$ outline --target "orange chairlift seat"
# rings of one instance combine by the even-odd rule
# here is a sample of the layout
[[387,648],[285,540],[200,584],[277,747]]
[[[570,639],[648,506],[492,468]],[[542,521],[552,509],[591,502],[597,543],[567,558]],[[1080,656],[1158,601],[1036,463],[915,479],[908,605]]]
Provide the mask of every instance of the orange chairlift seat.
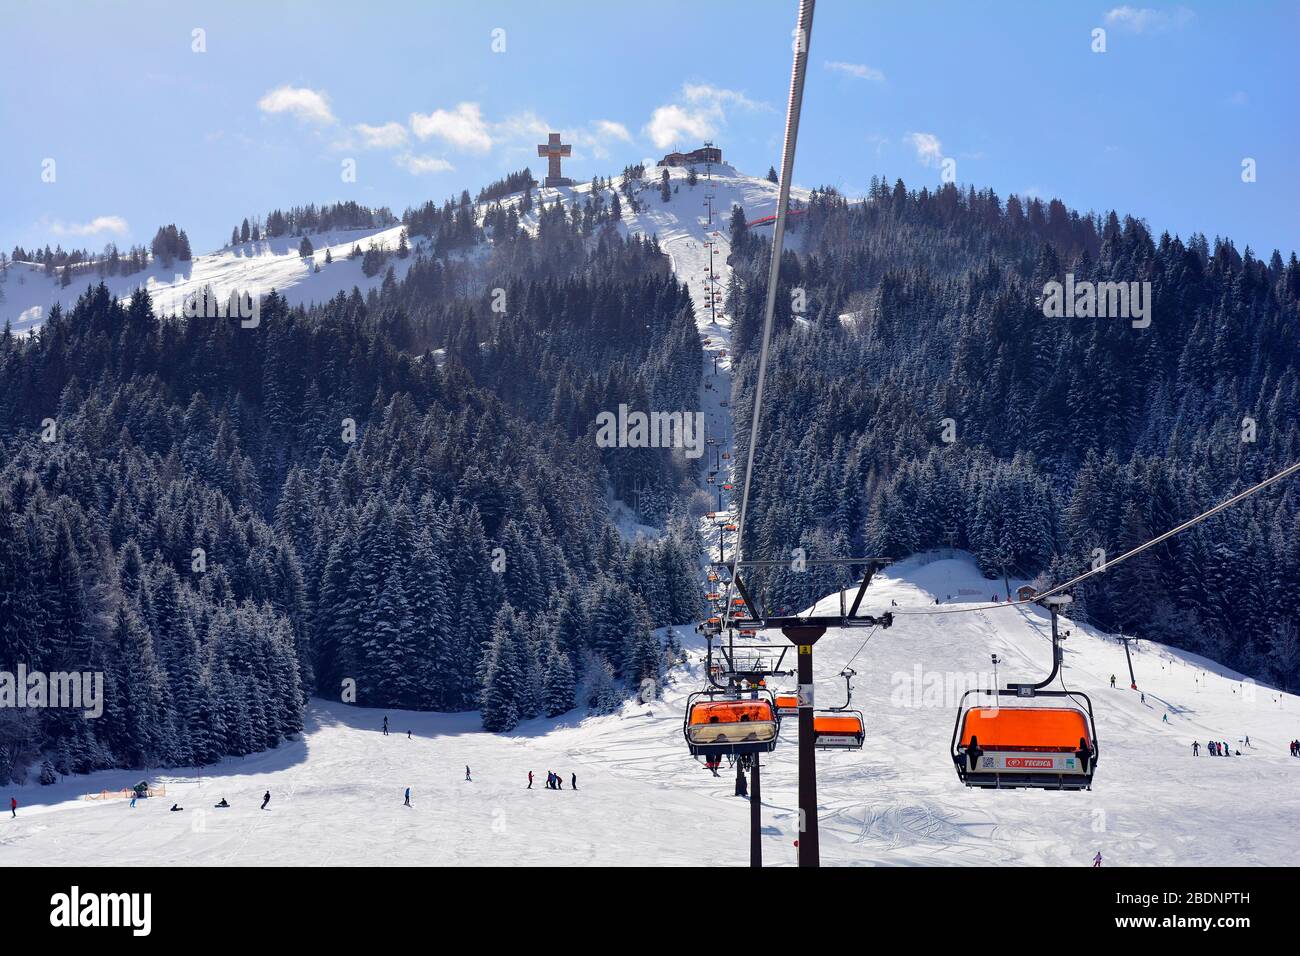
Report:
[[789,693],[778,693],[775,697],[775,702],[777,710],[779,716],[797,716],[798,712],[798,698],[797,694]]
[[779,719],[770,693],[757,693],[752,697],[715,699],[710,692],[690,696],[684,721],[684,734],[692,756],[711,756],[736,755],[769,752],[775,748],[779,732]]
[[861,749],[865,740],[864,721],[858,713],[829,712],[814,715],[813,723],[814,747],[818,749]]
[[1090,789],[1098,753],[1089,704],[1089,712],[1071,707],[990,706],[969,708],[961,715],[953,756],[960,779],[968,786],[990,788]]
[[[1090,698],[1078,691],[1045,689],[1060,673],[1061,653],[1057,628],[1057,607],[1068,600],[1060,597],[1051,605],[1053,667],[1047,678],[1036,683],[1014,684],[997,690],[975,689],[966,691],[960,699],[950,752],[960,780],[967,786],[985,788],[1033,788],[1067,790],[1090,789],[1100,751]],[[1027,705],[999,706],[1000,697],[1027,699],[1049,697],[1071,706]],[[966,706],[967,697],[992,694],[993,705]]]
[[861,711],[849,709],[852,702],[851,678],[857,673],[846,666],[841,673],[846,682],[846,701],[843,706],[813,713],[813,745],[816,750],[860,750],[865,743],[865,727]]

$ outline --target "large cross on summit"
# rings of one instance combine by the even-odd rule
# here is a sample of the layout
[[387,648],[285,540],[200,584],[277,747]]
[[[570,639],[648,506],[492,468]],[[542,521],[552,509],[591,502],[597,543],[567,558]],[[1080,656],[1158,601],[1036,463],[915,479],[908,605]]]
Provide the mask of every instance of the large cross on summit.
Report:
[[550,132],[547,143],[538,145],[538,156],[548,158],[548,174],[543,185],[547,187],[567,186],[572,185],[572,180],[562,176],[561,167],[561,158],[571,156],[572,148],[571,144],[561,144],[561,135],[557,132]]

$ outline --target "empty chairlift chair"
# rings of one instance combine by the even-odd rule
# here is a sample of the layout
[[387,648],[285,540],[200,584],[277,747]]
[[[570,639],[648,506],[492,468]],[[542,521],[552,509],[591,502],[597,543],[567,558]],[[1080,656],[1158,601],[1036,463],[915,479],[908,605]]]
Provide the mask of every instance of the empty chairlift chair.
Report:
[[[1062,594],[1046,601],[1052,616],[1052,670],[1046,678],[1036,683],[1011,684],[1005,688],[968,690],[960,700],[951,743],[951,753],[960,781],[971,788],[1030,788],[1068,790],[1090,790],[1099,754],[1099,747],[1091,699],[1079,691],[1044,689],[1060,674],[1062,659],[1057,623],[1058,608],[1071,600]],[[1002,696],[1026,700],[1049,697],[1065,706],[1023,704],[1000,706]],[[971,695],[988,695],[994,699],[989,706],[966,706]]]
[[864,722],[862,716],[856,712],[831,712],[815,714],[813,722],[814,748],[822,750],[857,750],[863,747],[865,740]]
[[[1090,789],[1098,753],[1090,701],[1086,711],[1073,707],[1031,706],[973,706],[960,711],[954,737],[952,754],[960,780],[968,786],[987,788],[1038,788],[1072,790]],[[1043,695],[1056,696],[1065,692],[1039,692]]]
[[856,672],[846,667],[841,674],[846,680],[846,702],[844,706],[813,713],[813,746],[820,750],[860,750],[865,742],[865,726],[861,711],[849,709],[852,698],[851,678]]

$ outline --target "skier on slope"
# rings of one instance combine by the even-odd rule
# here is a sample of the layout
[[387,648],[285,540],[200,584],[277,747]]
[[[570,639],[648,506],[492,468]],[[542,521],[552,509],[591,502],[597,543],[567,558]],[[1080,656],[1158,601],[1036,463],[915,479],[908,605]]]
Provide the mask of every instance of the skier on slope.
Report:
[[1102,863],[1102,855],[1099,850],[1093,860],[1093,867],[1097,868],[1101,867]]
[[410,807],[411,805],[410,801],[411,791],[408,786],[405,790],[404,802],[404,806]]
[[230,805],[224,797],[223,797],[219,803],[214,805],[214,808],[229,808]]
[[528,783],[526,789],[532,790],[534,779],[533,773],[530,769],[528,772]]
[[469,765],[466,765],[466,769],[465,778],[466,781],[472,782],[471,773]]
[[16,798],[12,797],[11,798],[10,806],[11,810],[11,818],[16,818],[16,813],[17,803]]
[[1116,685],[1116,677],[1113,673],[1110,678],[1110,685],[1113,690]]
[[389,722],[388,717],[386,714],[383,718],[382,727],[382,735],[389,736]]
[[260,809],[264,810],[267,809],[271,796],[269,788],[265,793]]
[[1192,748],[1194,757],[1199,755],[1199,741],[1193,741]]
[[571,773],[571,789],[575,791],[578,790],[576,780],[576,773]]

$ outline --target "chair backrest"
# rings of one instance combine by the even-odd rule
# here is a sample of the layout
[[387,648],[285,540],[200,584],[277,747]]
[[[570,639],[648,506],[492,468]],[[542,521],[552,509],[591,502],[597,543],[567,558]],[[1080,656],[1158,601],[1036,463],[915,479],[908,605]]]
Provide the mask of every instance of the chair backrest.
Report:
[[1092,740],[1086,715],[1082,711],[1071,708],[1023,707],[975,707],[967,711],[962,726],[960,745],[969,747],[972,737],[977,738],[979,746],[985,750],[1058,751],[1076,751],[1082,738],[1091,750]]
[[764,698],[747,700],[701,701],[691,705],[690,720],[691,725],[714,723],[763,722],[774,721],[775,717],[770,702]]
[[842,735],[860,735],[864,732],[862,722],[857,716],[837,715],[815,715],[813,724],[815,733]]

